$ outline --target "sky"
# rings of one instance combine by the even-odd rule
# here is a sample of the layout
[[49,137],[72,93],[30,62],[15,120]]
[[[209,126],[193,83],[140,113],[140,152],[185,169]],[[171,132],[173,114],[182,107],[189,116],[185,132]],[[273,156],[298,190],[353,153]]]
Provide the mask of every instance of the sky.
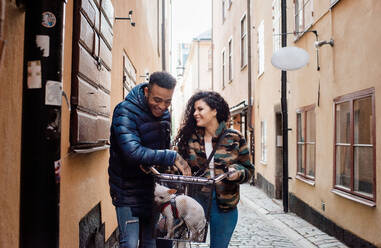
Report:
[[173,55],[177,54],[176,53],[176,47],[179,42],[183,42],[190,43],[194,37],[197,37],[198,35],[211,28],[211,0],[172,0],[172,46]]
[[173,41],[176,42],[180,41],[191,42],[192,38],[205,31],[211,28],[211,0],[173,0],[172,3],[173,4],[172,9],[173,26],[172,29]]

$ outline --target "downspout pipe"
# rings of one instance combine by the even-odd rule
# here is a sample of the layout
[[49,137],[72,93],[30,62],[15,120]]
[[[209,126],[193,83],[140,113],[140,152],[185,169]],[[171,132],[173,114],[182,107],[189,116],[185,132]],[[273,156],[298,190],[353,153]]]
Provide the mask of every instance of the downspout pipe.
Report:
[[251,119],[252,111],[252,77],[251,72],[252,74],[251,55],[251,15],[250,11],[251,0],[247,0],[247,27],[248,47],[248,122],[249,130],[253,132],[252,117]]
[[62,91],[63,49],[64,5],[64,0],[55,1],[47,0],[26,1],[24,59],[23,92],[22,121],[21,156],[20,215],[20,248],[39,247],[59,247],[59,216],[60,180],[59,175],[61,152],[60,148],[61,142],[61,113]]
[[213,4],[214,1],[211,1],[211,8],[212,12],[211,19],[211,49],[211,71],[211,90],[214,90],[214,57],[214,45],[213,32],[213,28],[214,22],[213,21],[214,17]]
[[[281,97],[282,119],[282,126],[283,148],[283,172],[282,185],[283,187],[282,191],[283,207],[285,213],[289,212],[288,211],[288,179],[289,179],[288,174],[288,121],[287,98],[287,72],[282,70],[281,75]],[[281,18],[282,40],[282,47],[287,47],[287,11],[286,0],[281,0]]]
[[5,14],[5,9],[6,5],[5,0],[0,0],[0,65],[1,65],[3,53],[5,45],[4,32]]
[[162,70],[165,71],[166,71],[166,40],[165,33],[166,35],[165,20],[165,7],[166,1],[164,0],[162,0],[162,54],[161,52],[162,58]]
[[200,39],[197,39],[197,75],[198,89],[200,89]]
[[251,0],[247,0],[247,26],[248,48],[248,100],[247,119],[250,141],[252,161],[254,165],[255,158],[254,149],[253,150],[254,144],[254,139],[253,137],[254,133],[254,129],[252,121],[253,110],[252,105],[253,107],[252,98],[252,92],[254,81],[253,83],[252,76],[251,49]]

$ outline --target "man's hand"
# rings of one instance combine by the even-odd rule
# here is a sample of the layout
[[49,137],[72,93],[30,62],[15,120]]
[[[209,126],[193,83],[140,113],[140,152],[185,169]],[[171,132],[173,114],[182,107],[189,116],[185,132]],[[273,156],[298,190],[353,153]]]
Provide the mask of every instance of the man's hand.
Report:
[[187,176],[191,176],[191,170],[187,162],[182,158],[180,154],[177,153],[175,161],[174,166],[178,168],[182,174],[182,175]]

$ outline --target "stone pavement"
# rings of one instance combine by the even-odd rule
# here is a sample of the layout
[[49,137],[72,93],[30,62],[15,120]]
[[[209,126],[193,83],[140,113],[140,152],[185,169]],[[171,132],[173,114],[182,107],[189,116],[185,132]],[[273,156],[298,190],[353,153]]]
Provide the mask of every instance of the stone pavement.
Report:
[[[284,213],[282,206],[277,204],[274,200],[270,199],[266,194],[256,187],[245,184],[241,186],[241,200],[238,206],[239,214],[239,218],[238,223],[229,246],[231,248],[276,248],[280,247],[285,248],[297,247],[304,248],[345,248],[346,246],[335,238],[321,231],[293,213]],[[203,244],[191,244],[191,248],[204,248],[209,247],[208,241]]]

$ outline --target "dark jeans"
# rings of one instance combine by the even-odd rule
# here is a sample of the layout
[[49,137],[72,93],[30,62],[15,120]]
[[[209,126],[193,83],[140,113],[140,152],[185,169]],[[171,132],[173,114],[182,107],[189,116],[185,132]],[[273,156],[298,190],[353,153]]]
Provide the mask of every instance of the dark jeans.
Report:
[[140,240],[139,244],[139,248],[172,248],[172,242],[164,240],[155,240],[153,237],[153,225],[155,218],[142,218],[132,216],[131,207],[116,207],[116,211],[120,235],[119,242],[120,248],[136,248],[138,244],[138,240]]
[[237,208],[234,209],[228,212],[223,212],[219,210],[217,204],[216,199],[215,192],[213,192],[213,196],[211,209],[210,224],[210,248],[227,248],[237,223],[238,219],[238,212]]

